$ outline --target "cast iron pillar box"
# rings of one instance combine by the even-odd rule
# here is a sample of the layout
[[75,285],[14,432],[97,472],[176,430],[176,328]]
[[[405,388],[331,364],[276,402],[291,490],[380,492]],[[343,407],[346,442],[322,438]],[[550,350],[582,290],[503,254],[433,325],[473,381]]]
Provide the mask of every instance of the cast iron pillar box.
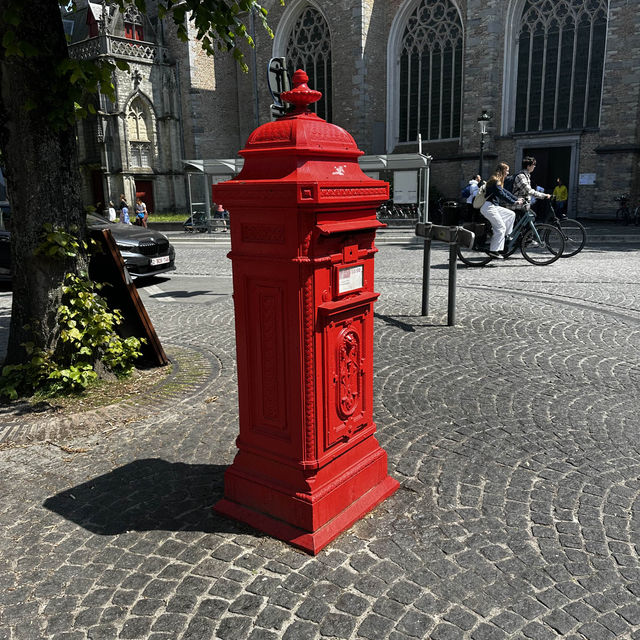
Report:
[[224,496],[213,509],[314,554],[396,490],[399,483],[387,474],[387,456],[374,437],[373,406],[373,304],[379,295],[373,291],[374,276],[375,230],[383,225],[376,218],[376,207],[388,198],[388,183],[368,178],[359,168],[357,158],[361,153],[350,134],[312,114],[307,107],[322,95],[308,88],[306,74],[299,70],[293,75],[294,88],[281,97],[295,106],[294,112],[257,128],[250,136],[244,150],[245,166],[236,178],[213,186],[214,199],[230,211],[237,359],[240,426],[235,460],[225,473]]

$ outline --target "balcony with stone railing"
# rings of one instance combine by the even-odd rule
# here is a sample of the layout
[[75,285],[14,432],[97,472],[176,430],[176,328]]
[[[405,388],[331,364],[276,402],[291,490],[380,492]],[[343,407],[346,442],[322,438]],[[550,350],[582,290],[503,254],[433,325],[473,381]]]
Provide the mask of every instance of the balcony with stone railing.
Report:
[[103,55],[128,60],[152,63],[166,60],[166,49],[149,42],[140,41],[114,36],[102,35],[69,45],[69,54],[71,58],[85,60],[93,59]]

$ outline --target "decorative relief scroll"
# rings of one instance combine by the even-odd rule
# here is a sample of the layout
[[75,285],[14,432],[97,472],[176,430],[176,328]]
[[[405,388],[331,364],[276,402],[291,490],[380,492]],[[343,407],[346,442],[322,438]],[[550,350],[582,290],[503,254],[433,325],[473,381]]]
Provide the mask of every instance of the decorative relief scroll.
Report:
[[250,242],[272,244],[284,244],[285,240],[285,231],[284,226],[280,225],[258,224],[242,224],[241,235],[243,242]]
[[387,197],[387,188],[382,186],[380,187],[320,187],[320,191],[321,197],[326,199],[333,198],[364,198],[376,196]]
[[250,361],[248,387],[250,398],[249,409],[251,413],[251,429],[269,438],[286,439],[290,437],[286,408],[285,329],[284,294],[282,284],[277,282],[254,281],[249,283],[247,290],[247,315],[251,320],[245,319],[247,354]]
[[345,419],[353,414],[358,405],[361,392],[362,367],[361,360],[361,348],[359,335],[354,330],[350,329],[341,333],[337,345],[337,367],[338,383],[337,387],[338,413]]

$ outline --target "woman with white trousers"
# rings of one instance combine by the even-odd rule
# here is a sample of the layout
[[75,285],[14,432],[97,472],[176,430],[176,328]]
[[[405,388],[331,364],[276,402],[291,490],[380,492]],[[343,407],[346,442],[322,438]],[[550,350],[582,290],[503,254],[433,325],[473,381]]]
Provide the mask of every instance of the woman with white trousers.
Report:
[[488,254],[495,258],[504,258],[500,253],[504,248],[505,237],[510,234],[513,228],[515,217],[515,212],[500,205],[504,203],[514,205],[522,204],[523,200],[517,198],[510,192],[503,188],[504,180],[509,172],[509,167],[505,162],[500,162],[487,182],[486,189],[486,201],[480,209],[481,214],[490,221],[493,231]]

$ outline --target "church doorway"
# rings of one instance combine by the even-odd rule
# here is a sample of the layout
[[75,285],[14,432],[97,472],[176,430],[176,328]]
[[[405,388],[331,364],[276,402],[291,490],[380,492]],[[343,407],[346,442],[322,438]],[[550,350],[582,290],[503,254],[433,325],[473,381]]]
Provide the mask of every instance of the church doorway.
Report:
[[545,192],[552,193],[555,186],[557,178],[561,178],[565,185],[570,185],[571,173],[571,147],[531,147],[523,149],[522,157],[531,156],[536,158],[536,168],[532,176],[532,181],[535,185],[543,187]]
[[145,204],[149,213],[153,213],[155,210],[155,205],[153,191],[153,182],[149,180],[135,180],[135,184],[136,198],[140,197]]

